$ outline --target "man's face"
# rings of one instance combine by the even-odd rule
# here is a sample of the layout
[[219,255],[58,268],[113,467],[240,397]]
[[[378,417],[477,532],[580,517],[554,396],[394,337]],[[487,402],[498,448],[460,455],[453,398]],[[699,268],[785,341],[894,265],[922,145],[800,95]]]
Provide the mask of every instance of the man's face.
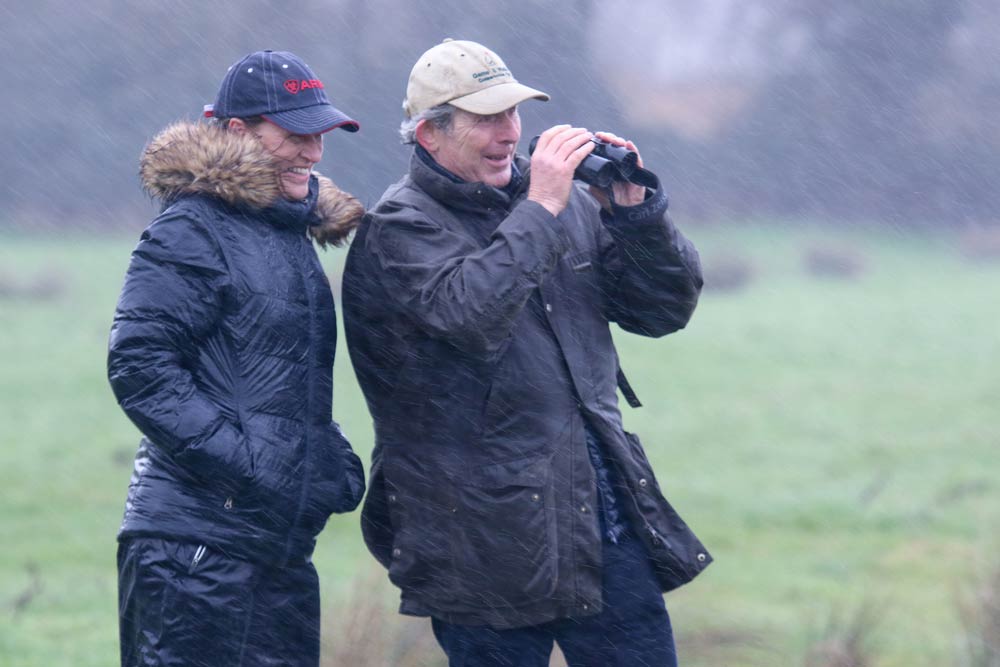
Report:
[[451,128],[445,131],[435,130],[435,145],[428,149],[439,164],[457,176],[469,182],[482,182],[493,187],[505,187],[511,180],[513,155],[521,134],[521,123],[516,106],[499,113],[487,116],[456,110]]

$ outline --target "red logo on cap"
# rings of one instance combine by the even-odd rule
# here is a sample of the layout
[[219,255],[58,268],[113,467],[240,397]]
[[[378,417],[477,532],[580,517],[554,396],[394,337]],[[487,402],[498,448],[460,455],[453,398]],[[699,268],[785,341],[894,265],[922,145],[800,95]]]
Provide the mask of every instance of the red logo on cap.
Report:
[[315,88],[325,88],[319,79],[311,79],[309,80],[286,80],[283,85],[287,91],[294,95],[303,90]]

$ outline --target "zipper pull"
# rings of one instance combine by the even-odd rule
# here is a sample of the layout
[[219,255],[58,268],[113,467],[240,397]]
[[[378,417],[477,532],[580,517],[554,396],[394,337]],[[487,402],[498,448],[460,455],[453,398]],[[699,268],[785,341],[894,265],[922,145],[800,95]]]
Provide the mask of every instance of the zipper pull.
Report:
[[206,550],[206,545],[200,545],[196,550],[190,566],[188,573],[190,574],[194,572],[204,555]]

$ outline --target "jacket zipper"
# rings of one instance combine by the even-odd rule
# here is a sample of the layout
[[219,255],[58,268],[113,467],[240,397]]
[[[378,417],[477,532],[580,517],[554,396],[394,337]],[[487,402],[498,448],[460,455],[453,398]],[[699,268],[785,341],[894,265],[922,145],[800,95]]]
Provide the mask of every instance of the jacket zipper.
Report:
[[189,568],[188,573],[192,574],[199,564],[204,555],[206,551],[206,545],[199,545],[196,550]]
[[[297,262],[303,283],[309,310],[309,359],[306,378],[307,383],[306,402],[306,424],[304,434],[304,479],[299,497],[298,506],[290,526],[285,546],[282,562],[287,563],[291,556],[292,549],[295,545],[295,536],[306,507],[308,497],[311,491],[312,461],[311,453],[313,446],[311,435],[314,428],[312,419],[314,402],[315,370],[315,357],[317,353],[318,325],[315,306],[316,300],[312,285],[308,279],[308,270],[302,266],[304,262]],[[306,243],[309,251],[313,253],[312,262],[306,262],[319,272],[323,270],[310,240],[303,235],[291,254],[300,258]]]

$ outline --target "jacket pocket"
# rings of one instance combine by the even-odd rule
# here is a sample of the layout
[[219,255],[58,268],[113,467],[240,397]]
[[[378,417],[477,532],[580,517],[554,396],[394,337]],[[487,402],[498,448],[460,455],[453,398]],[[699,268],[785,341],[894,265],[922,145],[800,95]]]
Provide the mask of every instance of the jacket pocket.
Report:
[[381,449],[376,447],[372,457],[368,490],[361,513],[361,526],[363,538],[370,553],[386,568],[390,568],[394,531],[389,515],[389,495],[382,465]]
[[643,528],[656,573],[664,590],[668,591],[687,583],[712,562],[712,558],[702,543],[665,498],[656,480],[641,443],[636,435],[626,432],[626,437],[635,467],[630,474],[629,484],[643,523]]
[[223,419],[211,433],[207,434],[201,439],[191,443],[174,457],[176,463],[192,476],[213,487],[221,488],[227,493],[240,493],[253,486],[255,475],[256,461],[249,442],[238,423]]
[[340,430],[336,423],[332,423],[320,432],[323,436],[320,442],[315,445],[305,522],[313,533],[319,532],[331,514],[349,512],[355,509],[364,495],[365,485],[363,468],[360,460],[354,453],[350,444]]
[[644,512],[657,510],[659,503],[665,503],[665,498],[657,481],[654,472],[637,435],[629,432],[625,432],[631,456],[635,467],[635,479],[630,481],[640,503],[640,507]]
[[397,447],[380,447],[377,465],[380,473],[373,481],[375,497],[370,494],[363,513],[363,522],[367,524],[366,542],[378,559],[385,557],[390,580],[407,594],[437,604],[451,602],[455,595],[455,574],[450,545],[456,513],[451,486],[443,475],[419,457],[403,455]]
[[590,251],[586,251],[577,253],[564,255],[562,259],[573,272],[580,274],[585,274],[593,271],[593,261],[594,257]]
[[550,463],[547,457],[532,457],[478,468],[457,485],[456,528],[452,548],[463,596],[478,605],[517,607],[550,597],[556,587],[556,526],[552,492]]
[[232,506],[240,519],[265,532],[269,537],[283,539],[301,511],[302,487],[304,482],[302,470],[305,456],[305,438],[302,423],[296,420],[263,413],[252,413],[247,415],[241,425],[255,463],[253,484],[241,493],[231,494]]
[[199,544],[193,555],[188,570],[188,574],[193,574],[200,564],[205,555],[207,548],[205,544]]

